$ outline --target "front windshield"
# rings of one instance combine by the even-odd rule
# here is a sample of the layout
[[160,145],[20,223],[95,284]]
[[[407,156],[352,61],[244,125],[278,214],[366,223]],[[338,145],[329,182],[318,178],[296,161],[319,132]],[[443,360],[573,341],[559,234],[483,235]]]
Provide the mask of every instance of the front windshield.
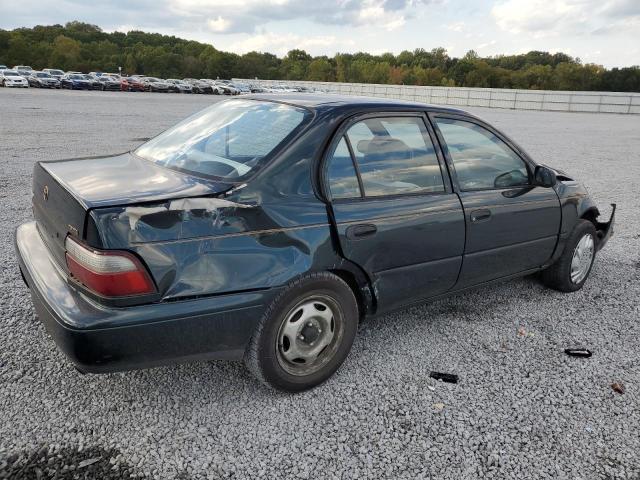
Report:
[[245,100],[231,100],[215,104],[192,116],[139,147],[135,152],[139,156],[158,163],[164,166],[200,175],[224,178],[232,181],[247,174],[264,158],[276,150],[278,146],[296,131],[307,118],[309,114],[305,109],[272,102]]
[[17,72],[13,71],[5,70],[3,73],[4,76],[19,76],[19,74]]
[[83,76],[79,75],[70,75],[69,77],[70,79],[79,80],[83,80],[84,78]]
[[47,73],[39,73],[36,75],[40,78],[50,78],[50,75]]

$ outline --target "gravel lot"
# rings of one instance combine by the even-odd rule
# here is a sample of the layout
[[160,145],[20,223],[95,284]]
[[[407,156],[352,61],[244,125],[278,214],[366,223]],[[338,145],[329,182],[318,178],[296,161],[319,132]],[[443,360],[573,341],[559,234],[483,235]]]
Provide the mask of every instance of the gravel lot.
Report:
[[[616,234],[601,254],[583,291],[567,295],[548,290],[529,277],[368,321],[362,325],[350,356],[336,376],[316,390],[293,396],[271,392],[256,383],[239,363],[207,362],[102,376],[79,375],[59,351],[35,317],[28,292],[20,279],[12,245],[13,228],[30,218],[30,174],[34,161],[124,151],[217,99],[205,96],[0,89],[0,344],[0,478],[49,478],[57,468],[57,478],[258,478],[564,478],[571,479],[640,478],[640,120],[640,116],[580,114],[473,109],[519,141],[534,157],[583,179],[606,214],[610,202],[618,202]],[[431,369],[459,374],[459,384],[446,384],[429,379]],[[590,348],[595,354],[589,359],[569,358],[562,349],[575,346]],[[616,393],[610,386],[622,382],[626,393]]]

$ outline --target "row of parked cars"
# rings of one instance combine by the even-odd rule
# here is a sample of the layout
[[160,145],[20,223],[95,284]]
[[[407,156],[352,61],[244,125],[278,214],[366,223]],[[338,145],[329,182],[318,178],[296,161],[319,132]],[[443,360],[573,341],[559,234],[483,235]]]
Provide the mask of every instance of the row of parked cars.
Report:
[[220,80],[187,78],[181,79],[168,79],[139,75],[124,76],[114,73],[91,72],[86,73],[70,71],[66,72],[59,69],[44,69],[40,71],[33,70],[30,66],[18,65],[10,69],[4,65],[0,65],[0,87],[20,87],[53,88],[77,90],[128,91],[143,91],[169,93],[191,93],[225,95],[236,95],[246,93],[267,93],[307,91],[303,88],[277,85],[266,88],[258,86],[239,83],[234,83],[229,80]]

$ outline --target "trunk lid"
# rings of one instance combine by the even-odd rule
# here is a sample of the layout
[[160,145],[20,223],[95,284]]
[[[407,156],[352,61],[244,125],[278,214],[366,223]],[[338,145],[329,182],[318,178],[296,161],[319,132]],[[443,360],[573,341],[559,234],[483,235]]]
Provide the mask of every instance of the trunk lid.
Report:
[[67,234],[71,233],[97,247],[94,229],[88,224],[91,220],[88,212],[95,208],[141,204],[173,199],[204,196],[224,192],[233,185],[192,176],[169,169],[128,153],[111,157],[89,158],[37,163],[34,168],[33,181],[33,212],[41,235],[59,264],[66,269],[64,254],[64,242]]

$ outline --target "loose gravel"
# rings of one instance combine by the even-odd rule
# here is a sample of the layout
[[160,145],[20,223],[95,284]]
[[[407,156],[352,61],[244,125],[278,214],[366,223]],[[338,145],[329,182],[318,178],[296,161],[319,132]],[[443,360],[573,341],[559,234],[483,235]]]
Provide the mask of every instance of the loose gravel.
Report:
[[[268,391],[252,379],[240,363],[204,362],[110,375],[79,375],[56,347],[34,315],[28,291],[20,279],[12,244],[12,229],[30,218],[30,174],[34,161],[125,151],[191,113],[219,99],[208,96],[51,91],[0,91],[0,478],[150,478],[175,479],[259,478],[435,478],[468,479],[483,478],[640,479],[640,158],[640,116],[628,116],[472,109],[514,137],[538,160],[563,169],[583,180],[606,214],[612,201],[618,204],[616,234],[600,255],[584,290],[570,295],[547,290],[532,277],[513,281],[367,321],[361,327],[352,352],[338,374],[318,389],[294,396]],[[458,374],[458,384],[441,383],[429,377],[430,370]],[[588,347],[594,355],[587,359],[568,357],[563,350],[568,347]],[[623,385],[624,393],[614,392],[613,383]]]

